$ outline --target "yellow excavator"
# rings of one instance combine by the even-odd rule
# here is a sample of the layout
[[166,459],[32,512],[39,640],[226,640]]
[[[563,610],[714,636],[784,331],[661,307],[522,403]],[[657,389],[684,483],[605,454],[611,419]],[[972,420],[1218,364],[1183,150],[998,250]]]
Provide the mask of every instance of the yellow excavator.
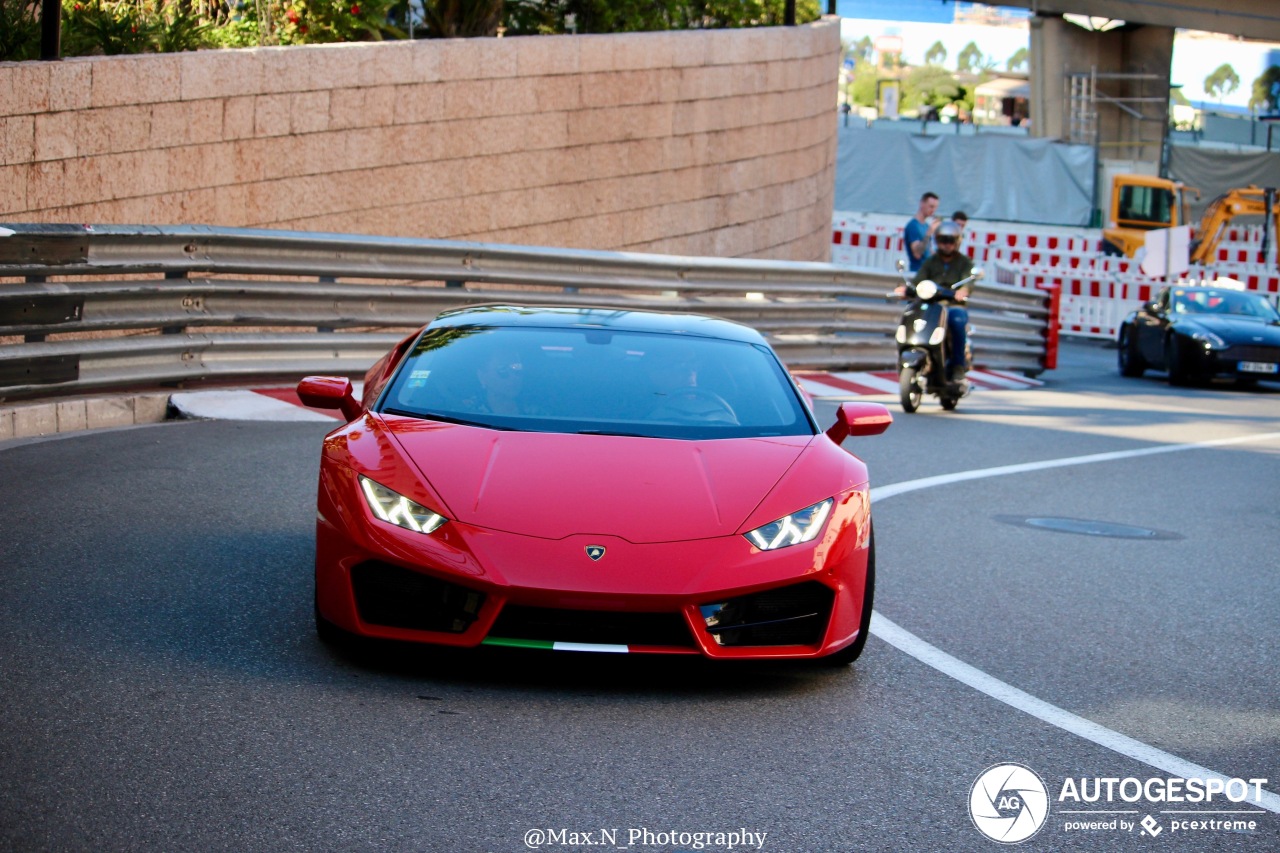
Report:
[[[1142,175],[1122,174],[1114,177],[1110,205],[1109,227],[1103,230],[1103,251],[1110,254],[1132,257],[1144,246],[1146,231],[1190,224],[1188,214],[1188,194],[1194,192],[1199,198],[1199,190],[1168,179]],[[1272,236],[1280,243],[1280,199],[1275,188],[1248,187],[1231,189],[1214,199],[1206,209],[1193,235],[1190,261],[1197,264],[1212,263],[1216,258],[1216,250],[1227,227],[1235,216],[1258,215],[1266,218],[1263,252]]]

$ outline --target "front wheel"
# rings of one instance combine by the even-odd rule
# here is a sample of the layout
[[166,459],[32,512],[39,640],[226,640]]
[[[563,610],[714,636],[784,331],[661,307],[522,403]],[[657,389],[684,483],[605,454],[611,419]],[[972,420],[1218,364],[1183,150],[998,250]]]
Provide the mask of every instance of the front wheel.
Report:
[[901,405],[905,413],[915,413],[920,405],[923,393],[920,384],[919,372],[914,368],[904,366],[900,370],[899,381]]
[[846,666],[857,660],[866,645],[873,608],[875,580],[875,549],[874,528],[871,529],[861,616],[858,636],[849,646],[821,659],[823,663],[833,666]]
[[1137,348],[1137,340],[1130,327],[1125,326],[1121,328],[1118,345],[1118,365],[1120,374],[1125,377],[1135,378],[1142,376],[1146,368],[1145,362]]
[[1165,357],[1168,383],[1173,386],[1179,386],[1183,387],[1195,384],[1197,377],[1194,373],[1189,361],[1185,346],[1180,343],[1179,338],[1175,335],[1171,335],[1166,342],[1165,349]]
[[945,397],[941,397],[939,401],[943,409],[947,411],[954,411],[957,407],[960,398],[947,396]]

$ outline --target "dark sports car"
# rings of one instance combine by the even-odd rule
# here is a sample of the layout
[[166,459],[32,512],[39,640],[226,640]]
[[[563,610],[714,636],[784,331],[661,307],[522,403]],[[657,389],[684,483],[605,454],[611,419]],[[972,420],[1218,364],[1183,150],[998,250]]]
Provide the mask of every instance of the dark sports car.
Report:
[[782,364],[757,331],[707,317],[643,312],[489,306],[447,312],[394,349],[368,372],[360,402],[345,377],[308,377],[298,387],[305,404],[341,410],[349,422],[324,438],[320,468],[316,552],[316,623],[322,638],[341,641],[357,636],[467,647],[491,645],[578,651],[686,654],[718,658],[820,658],[844,664],[858,657],[867,639],[876,570],[865,464],[839,446],[847,436],[883,433],[892,418],[881,404],[845,403],[825,434]]
[[1118,330],[1119,368],[1122,376],[1140,377],[1146,369],[1166,370],[1170,384],[1183,385],[1204,382],[1221,375],[1233,376],[1242,382],[1280,378],[1280,313],[1265,296],[1223,287],[1181,285],[1163,289],[1156,299],[1126,317]]

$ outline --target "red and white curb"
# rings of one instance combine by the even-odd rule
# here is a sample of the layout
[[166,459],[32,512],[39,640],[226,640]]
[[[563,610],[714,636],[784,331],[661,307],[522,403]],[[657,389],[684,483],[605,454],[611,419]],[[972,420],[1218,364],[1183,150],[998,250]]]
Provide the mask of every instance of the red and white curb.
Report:
[[[897,396],[899,389],[897,373],[890,371],[841,373],[797,372],[793,374],[803,390],[815,399],[842,400],[855,397],[890,394]],[[968,373],[968,378],[974,391],[987,390],[1019,390],[1043,386],[1042,381],[1006,371],[988,370],[973,370]]]
[[[169,400],[184,418],[253,421],[298,421],[327,422],[342,421],[338,411],[315,409],[304,406],[293,388],[263,388],[240,390],[209,390],[174,393]],[[897,373],[884,372],[795,372],[795,377],[803,390],[814,399],[829,400],[846,400],[863,396],[898,394]],[[968,374],[973,390],[1011,390],[1039,387],[1043,382],[1013,373],[990,370],[975,370]],[[355,384],[356,397],[360,396],[362,383]]]

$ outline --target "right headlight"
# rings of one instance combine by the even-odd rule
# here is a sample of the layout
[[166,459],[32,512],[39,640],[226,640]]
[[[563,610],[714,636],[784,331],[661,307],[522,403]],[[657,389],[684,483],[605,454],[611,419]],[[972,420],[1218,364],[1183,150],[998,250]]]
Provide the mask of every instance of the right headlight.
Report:
[[447,518],[364,476],[359,474],[360,487],[372,512],[381,520],[419,533],[430,534],[446,522]]
[[746,538],[761,551],[773,550],[810,541],[818,535],[824,524],[834,503],[833,497],[790,514],[746,533]]

